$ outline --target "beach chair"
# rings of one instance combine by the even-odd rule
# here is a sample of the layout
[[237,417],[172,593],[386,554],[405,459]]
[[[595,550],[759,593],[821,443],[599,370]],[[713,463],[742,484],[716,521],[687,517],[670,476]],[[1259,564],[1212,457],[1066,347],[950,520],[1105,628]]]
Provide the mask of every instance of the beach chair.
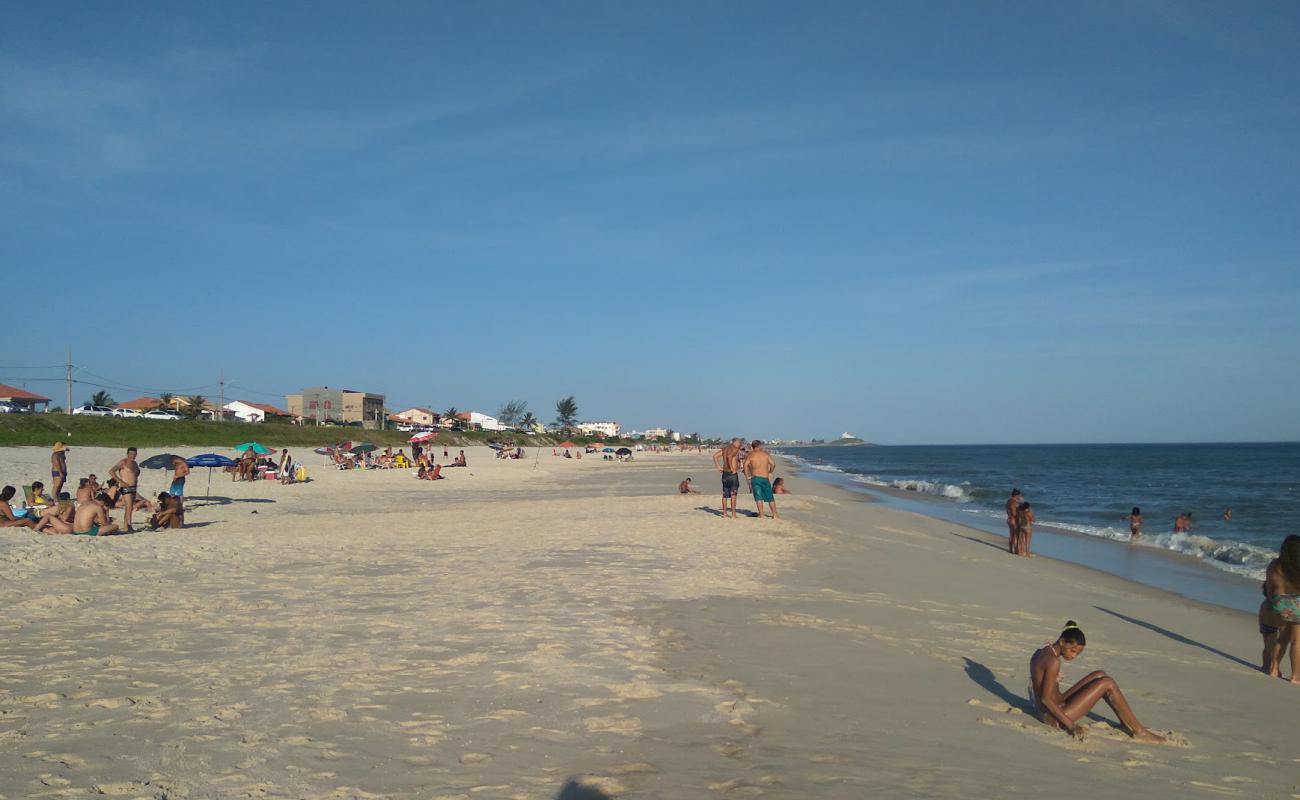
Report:
[[22,485],[25,506],[29,509],[33,509],[39,512],[48,507],[47,503],[37,501],[33,489],[31,485]]

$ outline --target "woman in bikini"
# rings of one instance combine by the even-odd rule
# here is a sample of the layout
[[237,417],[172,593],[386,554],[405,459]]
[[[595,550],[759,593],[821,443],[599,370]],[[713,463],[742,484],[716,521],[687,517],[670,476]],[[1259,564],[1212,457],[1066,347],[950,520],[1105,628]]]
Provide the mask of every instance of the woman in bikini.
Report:
[[1062,659],[1072,661],[1083,652],[1086,642],[1084,634],[1074,621],[1069,621],[1056,641],[1036,651],[1030,660],[1032,696],[1038,713],[1044,723],[1068,732],[1077,739],[1083,740],[1086,730],[1079,724],[1098,702],[1104,699],[1119,718],[1122,725],[1135,740],[1156,744],[1165,742],[1164,738],[1153,733],[1140,723],[1114,679],[1100,671],[1091,672],[1063,693],[1058,686]]
[[1131,514],[1127,518],[1130,525],[1131,541],[1136,541],[1141,537],[1143,524],[1142,514],[1140,508],[1136,506],[1132,508]]
[[1290,646],[1291,684],[1300,685],[1300,536],[1290,534],[1282,543],[1278,557],[1268,565],[1263,590],[1266,598],[1259,615],[1260,631],[1265,641],[1263,670],[1269,675],[1280,677],[1280,662],[1283,654]]

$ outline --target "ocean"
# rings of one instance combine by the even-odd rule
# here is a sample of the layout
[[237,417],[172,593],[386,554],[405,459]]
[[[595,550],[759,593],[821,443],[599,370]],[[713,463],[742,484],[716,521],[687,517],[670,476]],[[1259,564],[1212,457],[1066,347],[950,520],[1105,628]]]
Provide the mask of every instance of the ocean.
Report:
[[[1020,488],[1035,509],[1038,525],[1095,538],[1129,543],[1127,516],[1134,505],[1141,508],[1146,526],[1137,547],[1159,549],[1191,558],[1210,568],[1258,580],[1286,535],[1300,532],[1300,443],[1257,444],[1206,444],[778,447],[810,473],[847,485],[935,502],[920,506],[984,529],[1005,534],[1003,506],[1013,487]],[[1172,523],[1179,512],[1192,512],[1193,532],[1174,534]],[[1231,520],[1222,516],[1231,508]]]

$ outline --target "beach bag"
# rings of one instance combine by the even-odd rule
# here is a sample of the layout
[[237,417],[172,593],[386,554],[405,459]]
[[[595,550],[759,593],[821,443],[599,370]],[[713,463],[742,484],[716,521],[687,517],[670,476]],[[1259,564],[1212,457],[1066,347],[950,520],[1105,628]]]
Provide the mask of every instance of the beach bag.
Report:
[[304,482],[307,478],[307,474],[305,469],[302,465],[298,465],[294,473],[294,480],[297,482]]
[[1300,623],[1300,595],[1278,595],[1272,598],[1271,604],[1273,609],[1281,618],[1290,623]]

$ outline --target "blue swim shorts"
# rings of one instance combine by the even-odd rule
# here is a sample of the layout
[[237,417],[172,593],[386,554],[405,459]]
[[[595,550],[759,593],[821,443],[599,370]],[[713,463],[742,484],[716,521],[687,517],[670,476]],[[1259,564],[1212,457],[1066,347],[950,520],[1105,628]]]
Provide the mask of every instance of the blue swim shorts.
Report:
[[755,476],[750,479],[751,490],[756,502],[766,502],[770,503],[774,501],[774,496],[772,486],[768,477]]

